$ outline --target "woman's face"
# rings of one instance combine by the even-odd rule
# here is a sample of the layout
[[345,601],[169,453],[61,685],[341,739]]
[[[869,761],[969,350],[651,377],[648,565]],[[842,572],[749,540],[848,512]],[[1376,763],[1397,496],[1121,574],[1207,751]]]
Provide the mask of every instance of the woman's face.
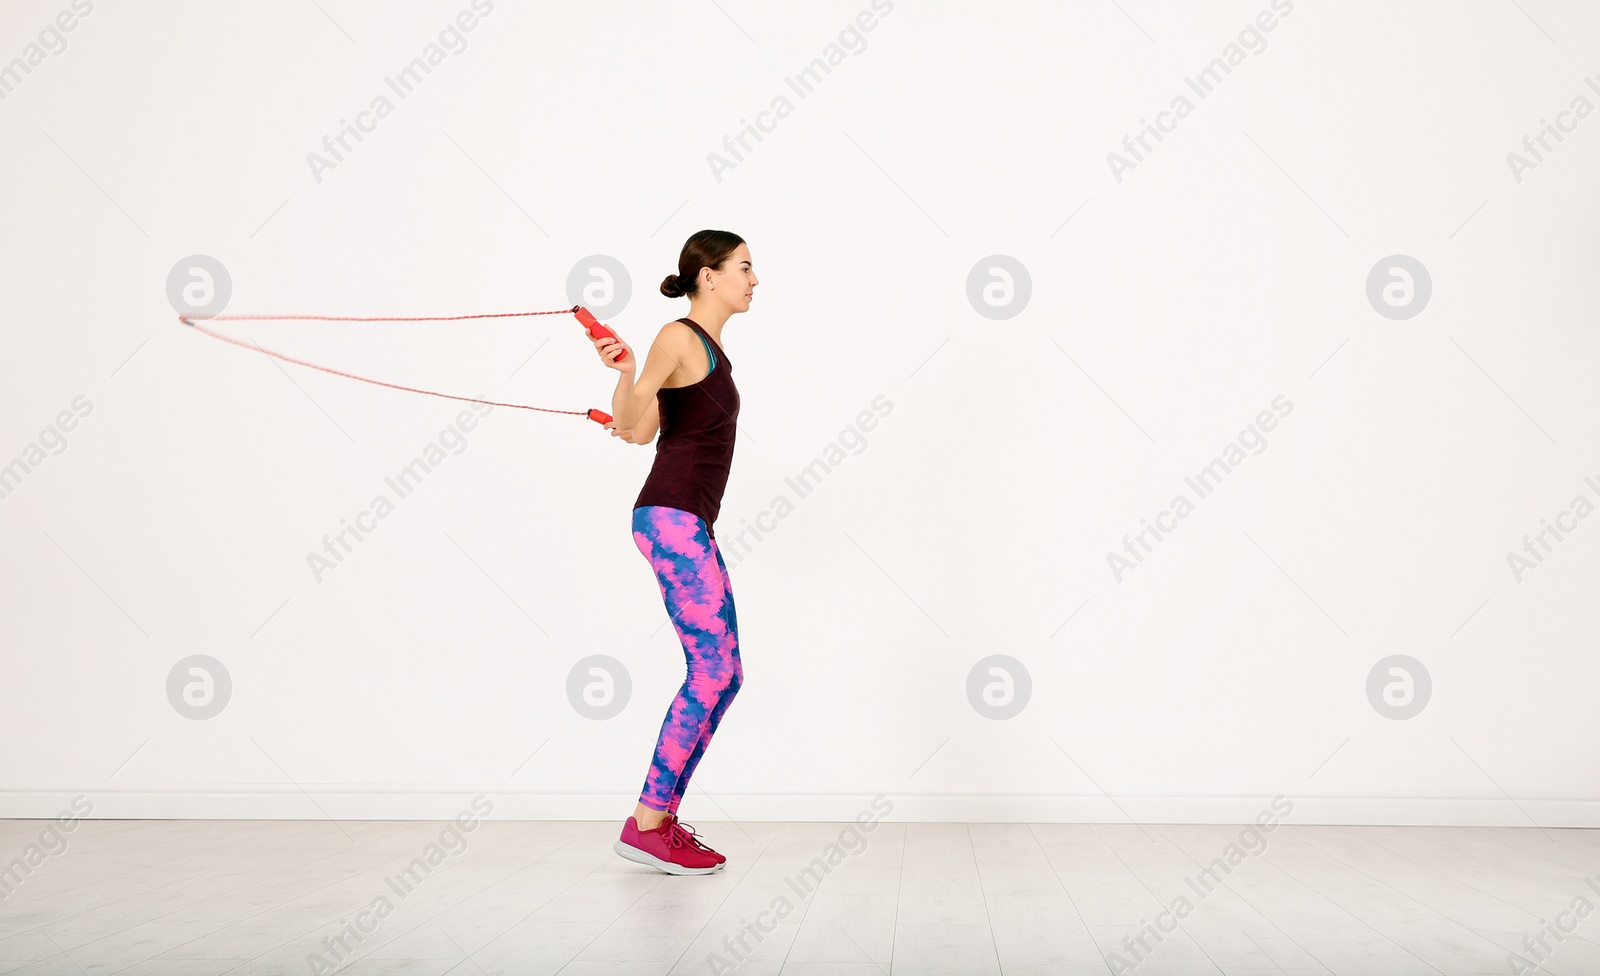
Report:
[[711,270],[712,286],[710,295],[729,309],[730,313],[748,311],[755,286],[759,283],[754,271],[749,249],[746,244],[742,243],[724,260],[721,270]]

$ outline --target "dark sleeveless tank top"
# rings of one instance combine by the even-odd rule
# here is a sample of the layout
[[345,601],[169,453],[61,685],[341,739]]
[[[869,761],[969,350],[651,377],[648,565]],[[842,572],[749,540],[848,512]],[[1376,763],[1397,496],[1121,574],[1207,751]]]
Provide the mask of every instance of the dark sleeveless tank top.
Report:
[[732,364],[698,324],[686,317],[677,320],[691,326],[705,346],[711,367],[707,375],[696,383],[676,388],[661,387],[657,395],[660,429],[654,463],[633,507],[654,506],[672,507],[695,514],[704,521],[711,539],[731,466],[740,401],[732,377]]

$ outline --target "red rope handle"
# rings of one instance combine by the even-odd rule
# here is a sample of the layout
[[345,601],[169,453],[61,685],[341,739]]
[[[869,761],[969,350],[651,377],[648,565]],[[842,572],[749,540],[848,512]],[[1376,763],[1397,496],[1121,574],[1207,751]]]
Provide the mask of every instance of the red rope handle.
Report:
[[[582,411],[561,410],[511,403],[504,403],[448,394],[400,385],[356,375],[288,356],[265,348],[252,342],[248,343],[206,328],[187,317],[179,315],[179,321],[211,337],[288,362],[340,376],[394,389],[456,400],[566,415],[585,416],[603,425],[612,421],[612,416],[597,409]],[[346,317],[299,315],[226,315],[212,316],[210,320],[252,321],[282,320],[359,321],[452,321],[468,319],[510,317],[568,313],[573,313],[579,306],[573,308],[548,311],[504,313],[442,317],[417,317],[403,318],[381,317]]]

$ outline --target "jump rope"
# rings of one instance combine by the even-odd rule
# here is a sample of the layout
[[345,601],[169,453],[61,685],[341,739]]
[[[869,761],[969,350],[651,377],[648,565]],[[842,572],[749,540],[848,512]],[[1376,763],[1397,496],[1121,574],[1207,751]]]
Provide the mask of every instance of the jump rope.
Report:
[[[394,389],[463,401],[566,415],[584,416],[603,426],[614,419],[609,413],[593,408],[586,411],[564,410],[513,403],[503,403],[421,389],[356,375],[279,353],[207,328],[188,316],[179,315],[180,322],[208,336],[288,362],[344,377]],[[597,320],[584,306],[577,305],[556,310],[431,317],[353,317],[310,315],[219,315],[206,317],[205,321],[269,321],[284,320],[362,322],[384,321],[390,322],[454,321],[472,319],[503,318],[572,313],[594,338],[616,338],[615,333]],[[619,362],[626,358],[628,350],[624,349],[612,361]]]

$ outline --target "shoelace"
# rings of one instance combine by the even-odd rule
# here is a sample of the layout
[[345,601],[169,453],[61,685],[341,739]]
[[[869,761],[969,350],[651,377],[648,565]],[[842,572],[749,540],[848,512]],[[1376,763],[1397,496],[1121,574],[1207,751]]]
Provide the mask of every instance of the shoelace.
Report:
[[710,848],[701,842],[691,825],[685,825],[674,816],[670,833],[677,835],[684,841],[701,850],[710,852]]

